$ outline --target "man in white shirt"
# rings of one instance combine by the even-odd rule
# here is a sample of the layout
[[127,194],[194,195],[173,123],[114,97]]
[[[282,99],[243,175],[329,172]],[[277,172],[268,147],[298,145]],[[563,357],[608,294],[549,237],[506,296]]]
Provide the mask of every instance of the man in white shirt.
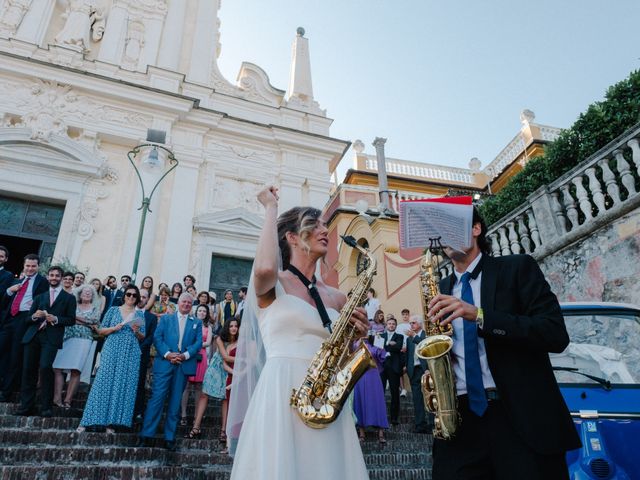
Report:
[[416,347],[425,337],[425,333],[422,327],[423,323],[423,319],[417,315],[410,316],[410,328],[407,332],[406,356],[405,360],[407,373],[411,386],[415,420],[415,433],[429,433],[429,427],[424,405],[424,401],[421,388],[421,382],[422,376],[427,369],[426,361],[417,357],[416,352]]

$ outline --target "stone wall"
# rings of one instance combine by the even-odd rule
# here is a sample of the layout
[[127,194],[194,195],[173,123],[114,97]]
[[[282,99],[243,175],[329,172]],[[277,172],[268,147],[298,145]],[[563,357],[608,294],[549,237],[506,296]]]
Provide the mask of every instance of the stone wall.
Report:
[[593,234],[542,259],[540,264],[553,290],[561,301],[604,301],[640,304],[640,207],[597,230]]

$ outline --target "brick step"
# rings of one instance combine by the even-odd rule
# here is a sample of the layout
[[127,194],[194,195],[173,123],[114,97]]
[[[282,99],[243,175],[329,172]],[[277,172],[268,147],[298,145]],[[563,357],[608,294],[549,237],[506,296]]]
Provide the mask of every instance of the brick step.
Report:
[[[6,465],[26,465],[41,464],[74,466],[79,465],[97,465],[102,466],[108,463],[115,464],[135,464],[143,466],[167,466],[176,465],[200,467],[204,465],[231,466],[232,458],[225,454],[214,452],[208,449],[183,448],[177,452],[170,452],[162,448],[155,447],[151,448],[118,447],[112,446],[99,447],[76,446],[49,446],[41,448],[37,445],[29,446],[3,446],[0,456],[0,463]],[[409,465],[417,465],[426,466],[431,460],[431,455],[426,452],[408,453],[396,453],[392,451],[364,453],[365,463],[370,467]]]
[[153,466],[123,465],[120,463],[114,464],[95,466],[41,465],[35,466],[30,465],[10,466],[0,467],[0,477],[4,480],[23,480],[27,478],[35,480],[68,480],[73,479],[96,480],[135,480],[158,479],[163,478],[168,479],[175,478],[183,480],[229,480],[231,470],[229,466],[200,468],[195,467],[185,468],[181,466]]
[[382,468],[368,469],[369,473],[369,480],[431,480],[431,468],[421,465],[416,465],[414,466],[392,466],[388,468]]
[[[110,445],[117,446],[130,446],[135,444],[137,433],[123,433],[109,434],[97,432],[88,432],[79,433],[72,429],[44,429],[40,428],[28,429],[27,427],[11,426],[0,429],[0,445],[28,445],[32,444],[51,445],[79,445],[105,447]],[[219,434],[219,428],[203,428],[201,439],[183,439],[183,435],[189,430],[185,428],[177,431],[177,438],[188,448],[201,448],[206,449],[211,447],[212,442],[217,442]],[[388,441],[394,440],[408,442],[412,442],[418,449],[423,445],[432,443],[431,436],[410,434],[391,430],[384,433]],[[367,433],[365,443],[378,444],[377,432]]]

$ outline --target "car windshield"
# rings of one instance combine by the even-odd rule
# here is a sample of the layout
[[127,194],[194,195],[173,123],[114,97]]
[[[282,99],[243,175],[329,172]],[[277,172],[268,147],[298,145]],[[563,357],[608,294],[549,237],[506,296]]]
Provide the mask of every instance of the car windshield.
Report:
[[[571,340],[569,345],[562,354],[549,354],[553,367],[565,367],[577,369],[581,372],[608,380],[613,384],[631,384],[640,383],[640,313],[630,310],[616,309],[595,309],[588,310],[563,310],[566,326]],[[559,383],[596,383],[582,375],[566,371],[555,371],[556,378]]]

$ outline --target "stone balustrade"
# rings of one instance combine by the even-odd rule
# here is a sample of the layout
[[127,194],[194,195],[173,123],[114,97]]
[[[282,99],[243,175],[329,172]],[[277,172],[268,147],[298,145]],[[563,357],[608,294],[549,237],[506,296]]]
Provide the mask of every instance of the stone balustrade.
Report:
[[556,251],[584,237],[640,205],[640,197],[637,186],[640,175],[640,124],[630,130],[547,186],[542,187],[528,197],[527,202],[493,225],[488,232],[494,256],[524,253],[530,253],[539,260]]
[[[404,175],[448,182],[454,182],[475,185],[473,172],[467,169],[454,167],[396,160],[387,158],[385,163],[387,174],[393,174]],[[377,172],[378,166],[376,158],[367,158],[365,165],[365,169]]]

